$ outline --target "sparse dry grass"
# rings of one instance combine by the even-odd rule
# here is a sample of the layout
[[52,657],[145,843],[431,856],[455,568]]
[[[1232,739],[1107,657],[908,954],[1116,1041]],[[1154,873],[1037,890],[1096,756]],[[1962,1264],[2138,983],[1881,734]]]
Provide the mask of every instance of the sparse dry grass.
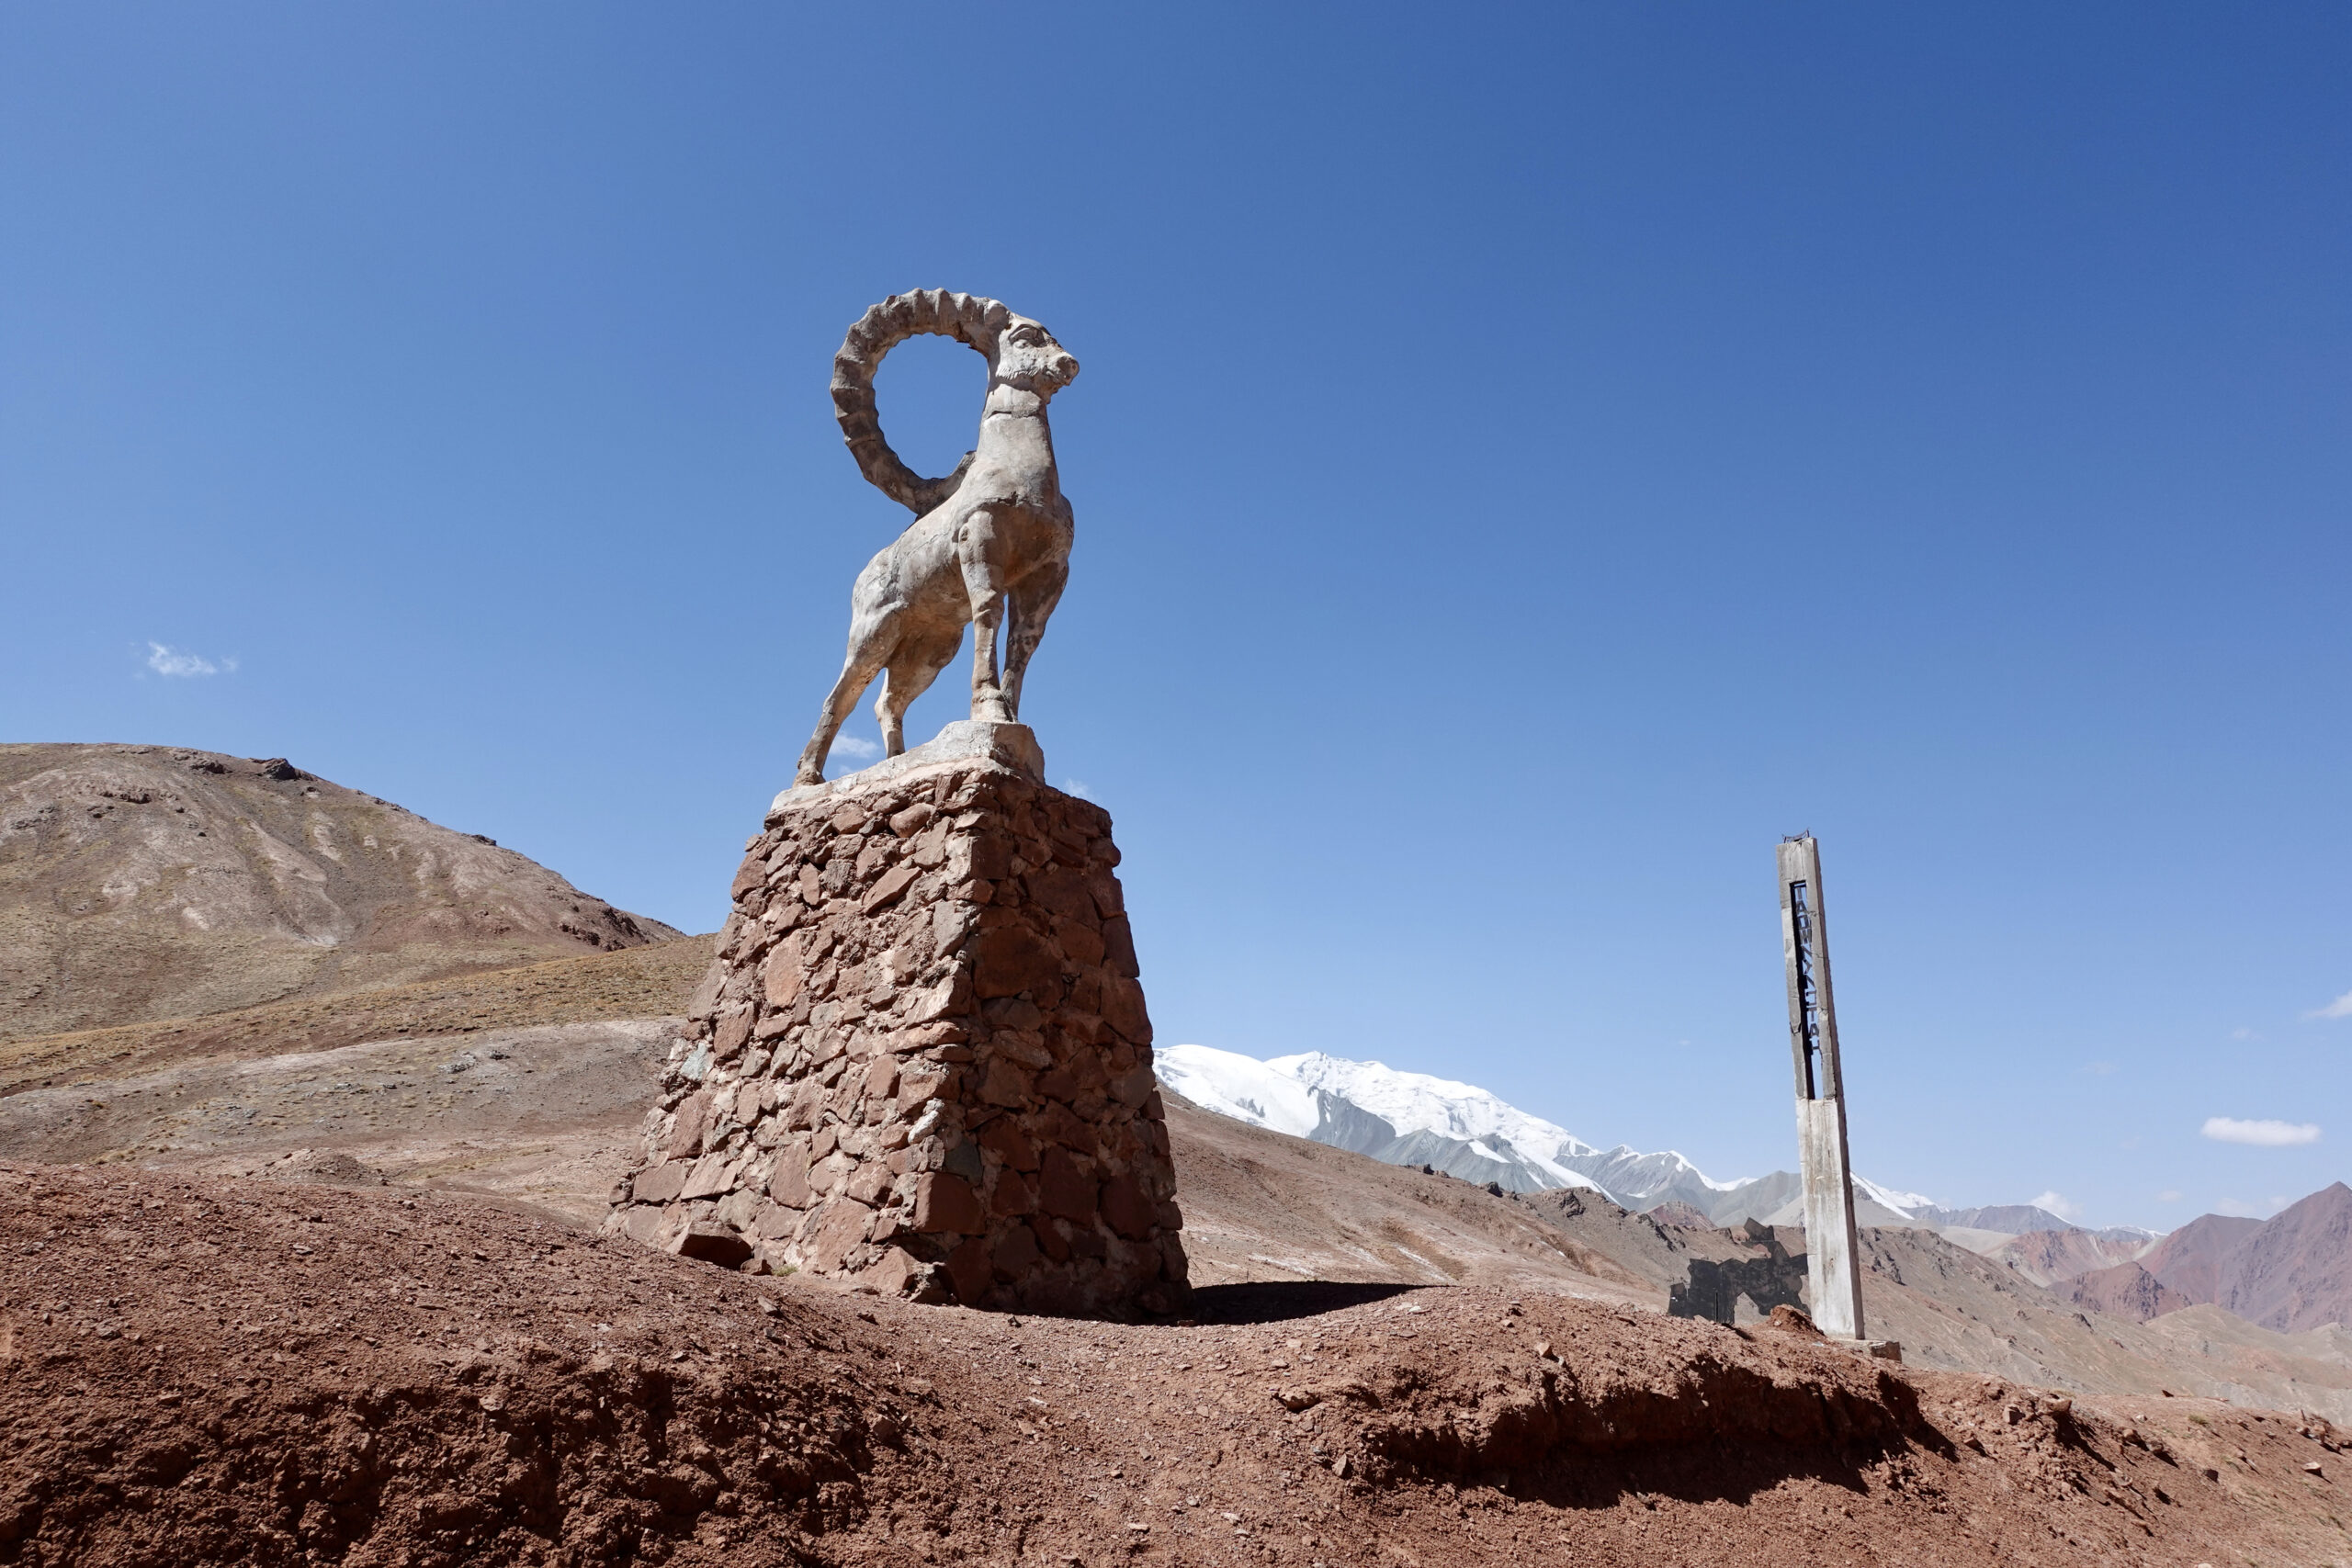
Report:
[[665,1016],[681,1012],[709,962],[714,936],[707,936],[379,989],[283,1002],[205,1016],[0,1042],[0,1095],[62,1084],[101,1082],[195,1057],[257,1056],[318,1050],[414,1034],[458,1034],[487,1029]]

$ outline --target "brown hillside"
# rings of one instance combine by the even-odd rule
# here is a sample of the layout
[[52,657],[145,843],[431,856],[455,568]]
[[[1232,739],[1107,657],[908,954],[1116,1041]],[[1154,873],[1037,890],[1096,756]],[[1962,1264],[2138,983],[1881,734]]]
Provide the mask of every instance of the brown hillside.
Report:
[[177,1062],[213,1058],[243,1060],[319,1051],[404,1036],[462,1035],[492,1029],[659,1018],[679,1014],[707,967],[713,937],[679,938],[647,946],[336,996],[286,1002],[209,1015],[0,1042],[0,1097],[30,1089],[116,1079]]
[[1994,1261],[2013,1266],[2018,1273],[2038,1284],[2049,1285],[2139,1258],[2153,1246],[2145,1237],[2103,1234],[2078,1227],[2054,1230],[2035,1230],[2016,1235],[1984,1254]]
[[2196,1303],[2164,1285],[2137,1263],[2126,1262],[2108,1269],[2087,1271],[2064,1282],[2061,1293],[2079,1305],[2113,1316],[2143,1323]]
[[2143,1268],[2171,1290],[2195,1303],[2210,1303],[2218,1300],[2229,1258],[2244,1241],[2260,1228],[2261,1223],[2250,1218],[2206,1214],[2175,1230],[2141,1261]]
[[[142,1055],[94,1061],[53,1085],[0,1097],[0,1158],[142,1166],[194,1177],[236,1176],[503,1195],[587,1225],[602,1218],[609,1188],[625,1168],[671,1040],[684,996],[702,969],[707,941],[701,940],[206,1020],[209,1054],[161,1025]],[[1169,1120],[1195,1280],[1210,1285],[1318,1280],[1378,1285],[1459,1284],[1572,1296],[1662,1313],[1670,1289],[1702,1264],[1755,1268],[1768,1250],[1741,1233],[1667,1225],[1575,1190],[1504,1196],[1171,1104]],[[2282,1337],[2206,1307],[2142,1325],[2091,1313],[1923,1231],[1866,1231],[1866,1299],[1873,1332],[1903,1340],[1913,1365],[1982,1371],[2078,1392],[2200,1393],[2352,1418],[2352,1337],[2333,1330]],[[1802,1276],[1803,1234],[1777,1232]]]
[[644,944],[680,933],[590,897],[529,859],[286,764],[148,745],[0,745],[0,948],[9,958],[0,987],[0,1039],[186,1016]]
[[2224,1260],[2215,1304],[2252,1321],[2286,1333],[2331,1324],[2352,1324],[2352,1190],[2339,1181],[2292,1204],[2241,1240]]
[[1521,1198],[1491,1194],[1484,1187],[1258,1129],[1168,1097],[1167,1123],[1176,1160],[1185,1246],[1195,1284],[1318,1280],[1408,1285],[1474,1283],[1661,1307],[1664,1291],[1650,1280],[1559,1229],[1540,1208]]
[[447,1187],[522,1197],[587,1224],[602,1218],[607,1190],[622,1172],[687,996],[707,965],[711,938],[698,938],[347,996],[284,1003],[207,1018],[0,1043],[0,1152],[49,1162],[136,1162],[198,1172]]
[[751,1280],[458,1196],[310,1189],[155,1173],[0,1167],[0,1416],[11,1450],[0,1487],[0,1557],[46,1565],[378,1563],[979,1564],[1577,1564],[2324,1562],[2352,1550],[2334,1433],[2197,1401],[2068,1402],[1993,1379],[1900,1370],[1790,1332],[1733,1329],[1550,1296],[1468,1288],[1244,1284],[1204,1289],[1197,1325],[1102,1324],[912,1306],[792,1280]]

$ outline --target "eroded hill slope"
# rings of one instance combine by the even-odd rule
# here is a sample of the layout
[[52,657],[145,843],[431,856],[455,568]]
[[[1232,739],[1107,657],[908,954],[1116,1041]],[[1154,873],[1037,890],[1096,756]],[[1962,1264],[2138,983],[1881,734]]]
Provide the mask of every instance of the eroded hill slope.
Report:
[[259,761],[153,746],[0,744],[0,950],[9,956],[0,985],[0,1039],[212,1012],[294,998],[359,989],[675,938],[673,929],[597,900],[527,858],[272,759]]

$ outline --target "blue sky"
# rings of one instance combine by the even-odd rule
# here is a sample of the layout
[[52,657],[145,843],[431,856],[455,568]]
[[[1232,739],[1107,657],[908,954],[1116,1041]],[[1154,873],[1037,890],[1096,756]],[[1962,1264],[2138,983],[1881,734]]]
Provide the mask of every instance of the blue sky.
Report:
[[[1799,829],[1821,835],[1860,1167],[1953,1203],[2062,1195],[2090,1222],[2170,1225],[2211,1207],[2258,1213],[2348,1173],[2352,1018],[2315,1016],[2351,990],[2352,538],[2352,17],[2336,6],[871,8],[514,5],[17,6],[0,13],[0,536],[7,553],[0,737],[174,742],[296,762],[529,852],[600,895],[692,929],[715,926],[740,844],[787,773],[841,655],[850,579],[905,520],[842,452],[825,391],[831,352],[865,305],[913,286],[986,292],[1048,322],[1085,367],[1054,413],[1080,541],[1025,701],[1052,767],[1114,811],[1160,1036],[1268,1055],[1311,1048],[1475,1080],[1596,1142],[1677,1147],[1725,1178],[1793,1158],[1771,846]],[[971,440],[981,382],[967,350],[921,340],[882,375],[885,424],[919,469],[942,472]],[[2205,1137],[2213,1117],[2319,1129],[2284,1145]],[[916,709],[913,733],[956,716],[952,677]]]

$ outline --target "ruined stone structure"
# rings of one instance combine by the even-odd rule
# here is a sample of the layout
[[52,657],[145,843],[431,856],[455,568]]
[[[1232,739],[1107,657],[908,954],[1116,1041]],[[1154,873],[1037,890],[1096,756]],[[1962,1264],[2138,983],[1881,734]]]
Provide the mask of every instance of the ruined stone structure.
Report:
[[736,1267],[851,1278],[927,1301],[1069,1313],[1180,1311],[1188,1290],[1168,1136],[1153,1074],[1148,1021],[1106,812],[1040,782],[1043,763],[1031,732],[1017,724],[956,723],[938,740],[833,784],[797,787],[779,795],[733,883],[734,907],[649,1122],[644,1161],[616,1192],[609,1227],[673,1251]]
[[1718,1260],[1695,1258],[1689,1259],[1685,1281],[1669,1284],[1668,1314],[1672,1316],[1701,1318],[1727,1325],[1736,1322],[1738,1299],[1745,1296],[1758,1315],[1769,1315],[1776,1306],[1802,1309],[1808,1275],[1808,1260],[1792,1257],[1770,1227],[1749,1216],[1740,1231],[1751,1247],[1761,1249],[1747,1257]]

